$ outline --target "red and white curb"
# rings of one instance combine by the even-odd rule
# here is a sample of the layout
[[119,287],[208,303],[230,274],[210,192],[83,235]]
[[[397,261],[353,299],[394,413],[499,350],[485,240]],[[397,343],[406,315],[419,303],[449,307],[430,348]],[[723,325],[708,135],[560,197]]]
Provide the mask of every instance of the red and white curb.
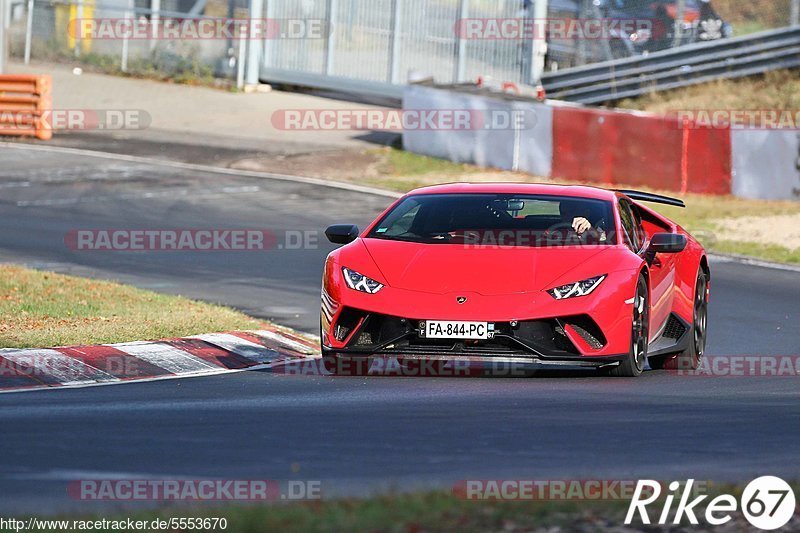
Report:
[[261,369],[313,357],[318,354],[318,345],[312,340],[284,328],[275,328],[254,331],[206,334],[170,340],[84,346],[60,347],[49,349],[0,349],[0,392],[9,392],[57,387],[76,387],[218,374],[257,368]]

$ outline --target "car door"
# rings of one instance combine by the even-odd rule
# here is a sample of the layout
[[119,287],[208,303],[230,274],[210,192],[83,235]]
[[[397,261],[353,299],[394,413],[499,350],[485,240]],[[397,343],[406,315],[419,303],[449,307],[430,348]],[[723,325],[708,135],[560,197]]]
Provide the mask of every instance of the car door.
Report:
[[[667,320],[672,308],[674,294],[675,268],[675,254],[657,254],[649,264],[650,280],[650,327],[651,339],[655,338]],[[646,249],[649,242],[649,238],[643,227],[640,217],[636,208],[629,200],[622,198],[619,203],[620,217],[626,237],[626,241],[633,251],[645,259],[647,253]]]

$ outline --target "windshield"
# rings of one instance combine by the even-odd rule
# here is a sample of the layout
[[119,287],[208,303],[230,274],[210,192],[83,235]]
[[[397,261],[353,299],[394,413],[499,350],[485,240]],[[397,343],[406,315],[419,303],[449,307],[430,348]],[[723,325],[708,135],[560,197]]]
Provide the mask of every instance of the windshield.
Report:
[[431,194],[409,196],[394,207],[373,228],[366,237],[373,238],[434,244],[462,244],[516,246],[551,246],[612,244],[609,228],[613,229],[612,204],[601,200],[545,195],[470,194]]

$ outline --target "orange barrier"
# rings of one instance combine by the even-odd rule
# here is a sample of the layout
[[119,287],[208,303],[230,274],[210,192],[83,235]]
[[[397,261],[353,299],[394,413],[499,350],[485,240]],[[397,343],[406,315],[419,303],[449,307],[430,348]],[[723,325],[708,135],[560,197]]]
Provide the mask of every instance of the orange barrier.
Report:
[[42,140],[49,140],[52,136],[52,129],[47,123],[45,113],[52,108],[52,78],[48,75],[0,75],[0,135],[19,136],[33,136]]

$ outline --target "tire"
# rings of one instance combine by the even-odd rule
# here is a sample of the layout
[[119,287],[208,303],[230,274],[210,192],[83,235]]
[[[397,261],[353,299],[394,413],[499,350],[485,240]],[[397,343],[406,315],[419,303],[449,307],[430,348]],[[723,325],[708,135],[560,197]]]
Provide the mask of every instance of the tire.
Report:
[[644,370],[647,358],[649,327],[649,293],[647,283],[644,277],[640,276],[637,283],[632,315],[631,340],[628,357],[617,366],[609,370],[609,375],[623,377],[639,377]]
[[678,354],[654,358],[649,361],[651,368],[657,370],[665,369],[670,370],[696,370],[700,365],[704,354],[707,335],[708,275],[702,268],[697,279],[695,288],[692,323],[690,332],[691,336],[690,346],[684,351]]
[[322,367],[325,371],[327,373],[331,375],[336,375],[338,367],[338,361],[336,357],[335,353],[325,348],[325,347],[322,343],[322,323],[320,320],[320,344],[322,359]]
[[701,269],[697,278],[694,298],[693,321],[691,329],[691,340],[690,345],[686,350],[667,362],[665,366],[670,369],[683,370],[695,370],[699,368],[704,355],[707,336],[708,314],[708,274]]

